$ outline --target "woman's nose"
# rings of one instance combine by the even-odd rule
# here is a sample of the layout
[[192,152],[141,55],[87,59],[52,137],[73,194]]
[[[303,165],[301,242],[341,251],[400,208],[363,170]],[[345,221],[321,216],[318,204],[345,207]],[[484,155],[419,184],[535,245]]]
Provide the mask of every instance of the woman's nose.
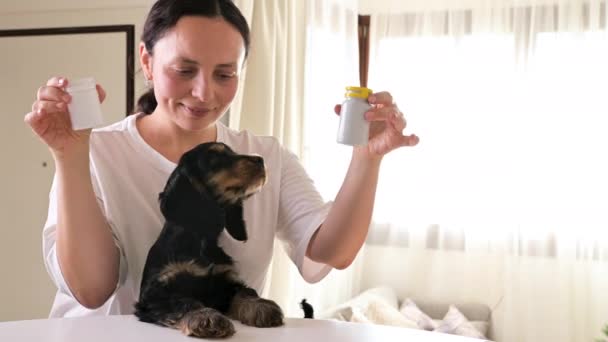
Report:
[[208,77],[201,75],[195,78],[193,84],[192,91],[192,95],[198,99],[202,102],[208,101],[213,97],[212,85]]

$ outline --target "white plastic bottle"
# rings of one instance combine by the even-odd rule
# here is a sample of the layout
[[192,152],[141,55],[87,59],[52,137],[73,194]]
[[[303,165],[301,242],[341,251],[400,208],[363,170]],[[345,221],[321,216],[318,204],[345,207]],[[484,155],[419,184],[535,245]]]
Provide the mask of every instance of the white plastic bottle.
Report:
[[372,107],[366,99],[373,93],[372,90],[364,87],[355,87],[351,86],[346,88],[345,100],[342,104],[340,115],[340,120],[337,138],[337,142],[345,145],[358,146],[367,145],[369,137],[369,122],[365,120],[364,114]]
[[69,82],[67,89],[66,90],[71,96],[71,101],[68,105],[68,110],[69,112],[73,130],[82,130],[101,126],[103,123],[103,119],[100,102],[96,88],[96,83],[94,78],[85,78]]

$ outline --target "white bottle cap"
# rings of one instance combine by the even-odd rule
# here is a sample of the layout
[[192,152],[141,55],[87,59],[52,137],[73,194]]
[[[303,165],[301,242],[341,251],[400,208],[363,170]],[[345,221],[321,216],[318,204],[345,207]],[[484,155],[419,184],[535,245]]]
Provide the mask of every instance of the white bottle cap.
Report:
[[87,129],[101,126],[103,123],[103,118],[101,110],[101,106],[96,88],[96,83],[94,78],[90,77],[68,82],[69,84],[66,90],[72,97],[71,101],[68,105],[68,108],[72,125],[72,129],[77,130]]

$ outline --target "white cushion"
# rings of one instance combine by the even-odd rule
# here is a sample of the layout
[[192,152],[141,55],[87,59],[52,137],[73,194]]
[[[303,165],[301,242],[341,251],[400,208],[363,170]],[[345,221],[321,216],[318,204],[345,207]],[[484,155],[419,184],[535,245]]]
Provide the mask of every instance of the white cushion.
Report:
[[469,321],[474,328],[487,338],[488,334],[489,327],[490,323],[486,321]]
[[461,313],[471,321],[478,321],[489,322],[491,318],[491,310],[487,305],[479,303],[465,302],[458,303],[437,301],[435,300],[424,300],[416,299],[415,301],[417,306],[430,317],[436,320],[442,320],[449,308],[449,305],[455,305]]
[[367,307],[370,301],[374,299],[378,299],[384,301],[389,306],[395,309],[398,309],[398,299],[394,290],[389,287],[377,287],[366,290],[360,294],[344,303],[340,304],[322,312],[318,317],[324,319],[333,319],[345,321],[350,321],[353,313],[353,308],[359,308],[359,309]]
[[[437,312],[432,316],[423,311],[411,298],[405,299],[399,307],[396,293],[392,288],[383,286],[369,289],[346,302],[324,311],[317,318],[322,318],[361,323],[369,323],[421,329],[484,339],[488,332],[489,326],[489,321],[469,321],[465,315],[454,305],[450,305],[446,314],[446,309],[435,308]],[[425,302],[421,302],[426,311]],[[475,311],[468,310],[475,314]],[[484,316],[478,313],[479,317]]]
[[[474,328],[482,334],[487,337],[488,335],[489,326],[489,322],[485,321],[469,321]],[[433,319],[433,320],[436,324],[437,328],[442,322],[442,320]]]
[[379,298],[370,298],[366,305],[352,308],[352,312],[350,322],[367,323],[395,326],[414,329],[418,329],[418,325],[413,321],[401,314],[397,308],[393,307],[385,301]]
[[[484,339],[486,338],[483,333],[480,332],[454,305],[450,305],[449,309],[445,316],[439,325],[434,331],[438,332],[470,337]],[[485,329],[487,330],[487,326]]]
[[399,310],[405,317],[412,321],[416,322],[417,326],[421,329],[432,331],[438,327],[438,324],[430,317],[421,310],[417,306],[414,301],[409,298],[404,300]]

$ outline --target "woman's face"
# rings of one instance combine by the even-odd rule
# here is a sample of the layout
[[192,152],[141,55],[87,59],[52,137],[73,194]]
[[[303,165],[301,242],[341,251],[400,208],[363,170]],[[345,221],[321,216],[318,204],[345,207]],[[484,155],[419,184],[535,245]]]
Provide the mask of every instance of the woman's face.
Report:
[[238,30],[221,18],[211,18],[192,16],[181,17],[173,29],[156,42],[151,56],[142,44],[140,48],[142,68],[152,79],[155,95],[158,105],[154,113],[166,115],[171,121],[182,129],[190,131],[202,130],[212,125],[225,113],[235,96],[237,90],[241,68],[245,54],[244,42]]

